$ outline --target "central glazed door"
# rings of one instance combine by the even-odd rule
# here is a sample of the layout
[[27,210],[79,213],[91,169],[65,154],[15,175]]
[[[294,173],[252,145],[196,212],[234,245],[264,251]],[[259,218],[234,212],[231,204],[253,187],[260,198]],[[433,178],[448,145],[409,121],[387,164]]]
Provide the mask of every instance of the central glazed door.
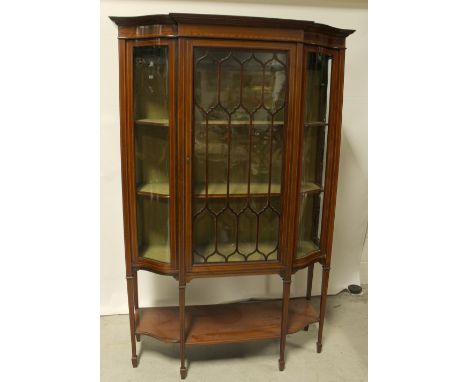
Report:
[[186,124],[187,128],[186,143],[187,158],[186,199],[186,238],[187,268],[189,272],[219,271],[224,273],[250,271],[254,265],[256,270],[272,271],[283,267],[286,262],[288,216],[289,212],[289,196],[292,131],[292,88],[296,55],[295,44],[254,42],[190,40],[188,44],[186,95],[187,99]]

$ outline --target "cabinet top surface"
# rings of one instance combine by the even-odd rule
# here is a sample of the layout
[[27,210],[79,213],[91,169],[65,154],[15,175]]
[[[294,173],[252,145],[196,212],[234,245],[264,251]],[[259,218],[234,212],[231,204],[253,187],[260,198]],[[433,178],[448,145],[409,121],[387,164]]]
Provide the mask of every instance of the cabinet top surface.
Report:
[[274,18],[235,16],[222,15],[200,14],[172,13],[167,14],[151,15],[126,17],[114,16],[110,16],[110,19],[119,26],[130,26],[163,25],[196,24],[228,26],[264,28],[287,29],[296,29],[303,30],[307,32],[318,32],[340,37],[345,38],[354,32],[354,30],[337,28],[322,24],[316,23],[312,21]]

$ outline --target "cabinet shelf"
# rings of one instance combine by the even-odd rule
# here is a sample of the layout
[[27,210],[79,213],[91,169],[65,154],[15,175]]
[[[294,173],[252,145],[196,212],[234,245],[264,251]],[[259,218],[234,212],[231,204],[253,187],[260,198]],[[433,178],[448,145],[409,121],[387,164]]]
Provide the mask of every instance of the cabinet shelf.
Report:
[[[273,124],[273,126],[282,126],[284,125],[284,121],[277,121],[257,120],[253,120],[252,123],[253,126],[269,126]],[[227,120],[208,120],[208,125],[211,126],[226,126],[229,124]],[[250,122],[248,121],[231,121],[230,124],[232,126],[249,126]],[[206,124],[205,121],[197,121],[197,124],[202,126]]]
[[[268,197],[268,183],[250,183],[250,194],[247,193],[247,183],[230,183],[229,192],[230,193],[229,197],[232,198],[261,197]],[[209,183],[208,188],[208,198],[227,198],[227,187],[226,183]],[[306,182],[301,185],[301,194],[317,193],[322,191],[320,186],[311,182]],[[205,187],[203,184],[195,184],[194,189],[194,194],[195,198],[206,198]],[[271,183],[270,196],[275,197],[280,196],[281,184]]]
[[[169,127],[169,119],[139,119],[134,122],[138,126]],[[209,120],[208,123],[209,126],[227,126],[229,121],[225,120]],[[270,126],[272,123],[271,121],[261,120],[257,121],[252,121],[252,126]],[[232,126],[249,126],[251,122],[247,121],[231,121],[230,124]],[[274,126],[281,126],[285,123],[282,121],[273,121],[273,127]],[[201,125],[205,125],[205,121],[197,121]]]
[[318,185],[314,183],[310,182],[304,182],[301,184],[301,188],[300,193],[303,194],[319,193],[323,191],[323,189]]
[[169,192],[169,184],[167,183],[144,183],[146,184],[142,184],[137,187],[137,194],[144,197],[164,198],[168,199],[170,195]]
[[[250,188],[250,194],[247,194],[247,187],[246,183],[230,183],[230,198],[263,197],[268,197],[268,183],[251,183]],[[142,184],[137,187],[137,194],[144,197],[169,198],[169,183],[145,183],[147,184]],[[227,198],[227,185],[224,183],[210,183],[208,189],[208,198]],[[321,187],[314,183],[310,182],[306,182],[301,185],[301,194],[317,193],[322,191]],[[206,198],[205,186],[201,184],[194,184],[194,197],[199,199]],[[280,196],[281,184],[271,184],[270,197],[276,197]]]
[[166,117],[166,119],[140,119],[135,121],[135,123],[136,125],[145,126],[164,127],[168,127],[169,125],[169,121]]
[[[245,342],[257,340],[276,339],[280,337],[282,303],[281,300],[258,300],[252,301],[212,305],[186,306],[185,310],[186,324],[186,344],[192,345],[197,344],[212,344]],[[136,328],[136,334],[151,336],[165,342],[180,342],[179,307],[168,307],[142,308],[138,309],[138,318]],[[307,325],[318,321],[318,315],[311,303],[303,297],[289,300],[288,334],[297,332]]]
[[169,244],[166,245],[162,244],[150,244],[152,245],[147,245],[141,248],[140,252],[140,256],[146,258],[154,260],[165,263],[170,263],[170,251]]
[[328,123],[326,122],[305,122],[304,126],[307,128],[308,127],[319,127],[328,126]]
[[[250,194],[247,193],[247,183],[230,183],[229,190],[230,197],[244,198],[249,196],[254,197],[264,197],[268,196],[268,183],[250,183]],[[227,183],[208,183],[208,198],[227,198]],[[194,194],[195,198],[204,198],[206,195],[205,184],[194,184]],[[271,183],[270,196],[280,196],[281,184],[277,184]]]
[[307,256],[312,253],[315,252],[319,251],[319,248],[316,243],[311,240],[302,240],[298,243],[297,252],[297,257],[300,258]]

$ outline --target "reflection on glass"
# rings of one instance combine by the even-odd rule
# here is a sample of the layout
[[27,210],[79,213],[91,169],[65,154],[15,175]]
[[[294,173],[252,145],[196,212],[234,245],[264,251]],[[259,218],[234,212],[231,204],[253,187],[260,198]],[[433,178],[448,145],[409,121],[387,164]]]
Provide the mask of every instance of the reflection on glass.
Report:
[[151,122],[168,123],[168,48],[161,46],[150,46],[146,47],[134,47],[134,113],[135,121],[144,121]]
[[312,52],[307,55],[307,62],[304,124],[302,155],[301,180],[299,220],[299,230],[296,256],[300,258],[320,250],[321,223],[323,204],[323,195],[325,172],[326,139],[328,130],[328,123],[329,78],[331,71],[331,57],[326,55]]
[[168,115],[168,48],[163,46],[134,47],[134,57],[133,61],[134,69],[133,83],[134,99],[134,112],[135,162],[136,186],[138,198],[137,203],[137,223],[139,256],[166,263],[170,262],[169,219],[169,138]]
[[193,153],[193,258],[195,263],[263,261],[278,260],[278,234],[281,209],[280,200],[282,171],[283,141],[287,83],[287,53],[281,52],[210,48],[195,48],[194,66],[195,70]]

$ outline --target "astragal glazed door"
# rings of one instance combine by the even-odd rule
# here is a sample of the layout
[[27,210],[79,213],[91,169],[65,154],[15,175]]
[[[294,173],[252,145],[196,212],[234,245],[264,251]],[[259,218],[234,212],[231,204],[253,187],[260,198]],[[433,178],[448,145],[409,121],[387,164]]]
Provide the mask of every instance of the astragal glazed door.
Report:
[[174,165],[175,151],[175,121],[174,114],[175,96],[174,92],[175,42],[168,39],[131,41],[127,45],[127,64],[131,74],[127,78],[129,128],[127,137],[129,189],[129,209],[132,215],[132,247],[133,261],[144,266],[145,264],[156,269],[165,270],[174,269],[176,261],[175,252],[175,201],[173,196],[175,192],[175,181],[171,169]]
[[187,115],[188,131],[186,147],[190,163],[188,167],[187,194],[188,268],[194,272],[217,268],[242,270],[259,263],[266,267],[279,267],[284,262],[286,243],[285,229],[287,225],[289,181],[290,132],[292,128],[291,99],[291,85],[293,81],[296,49],[294,44],[191,40],[189,44],[188,71],[191,76],[188,92],[189,104]]
[[335,62],[337,55],[337,51],[313,47],[305,47],[303,58],[303,90],[301,123],[299,127],[299,186],[296,192],[298,201],[295,227],[296,231],[294,247],[296,265],[306,264],[311,258],[325,254],[328,217],[330,209],[331,181],[331,166],[333,162],[331,158],[335,149],[335,136],[336,132],[335,121],[331,118],[330,111],[334,108],[331,92],[333,81],[337,82]]

